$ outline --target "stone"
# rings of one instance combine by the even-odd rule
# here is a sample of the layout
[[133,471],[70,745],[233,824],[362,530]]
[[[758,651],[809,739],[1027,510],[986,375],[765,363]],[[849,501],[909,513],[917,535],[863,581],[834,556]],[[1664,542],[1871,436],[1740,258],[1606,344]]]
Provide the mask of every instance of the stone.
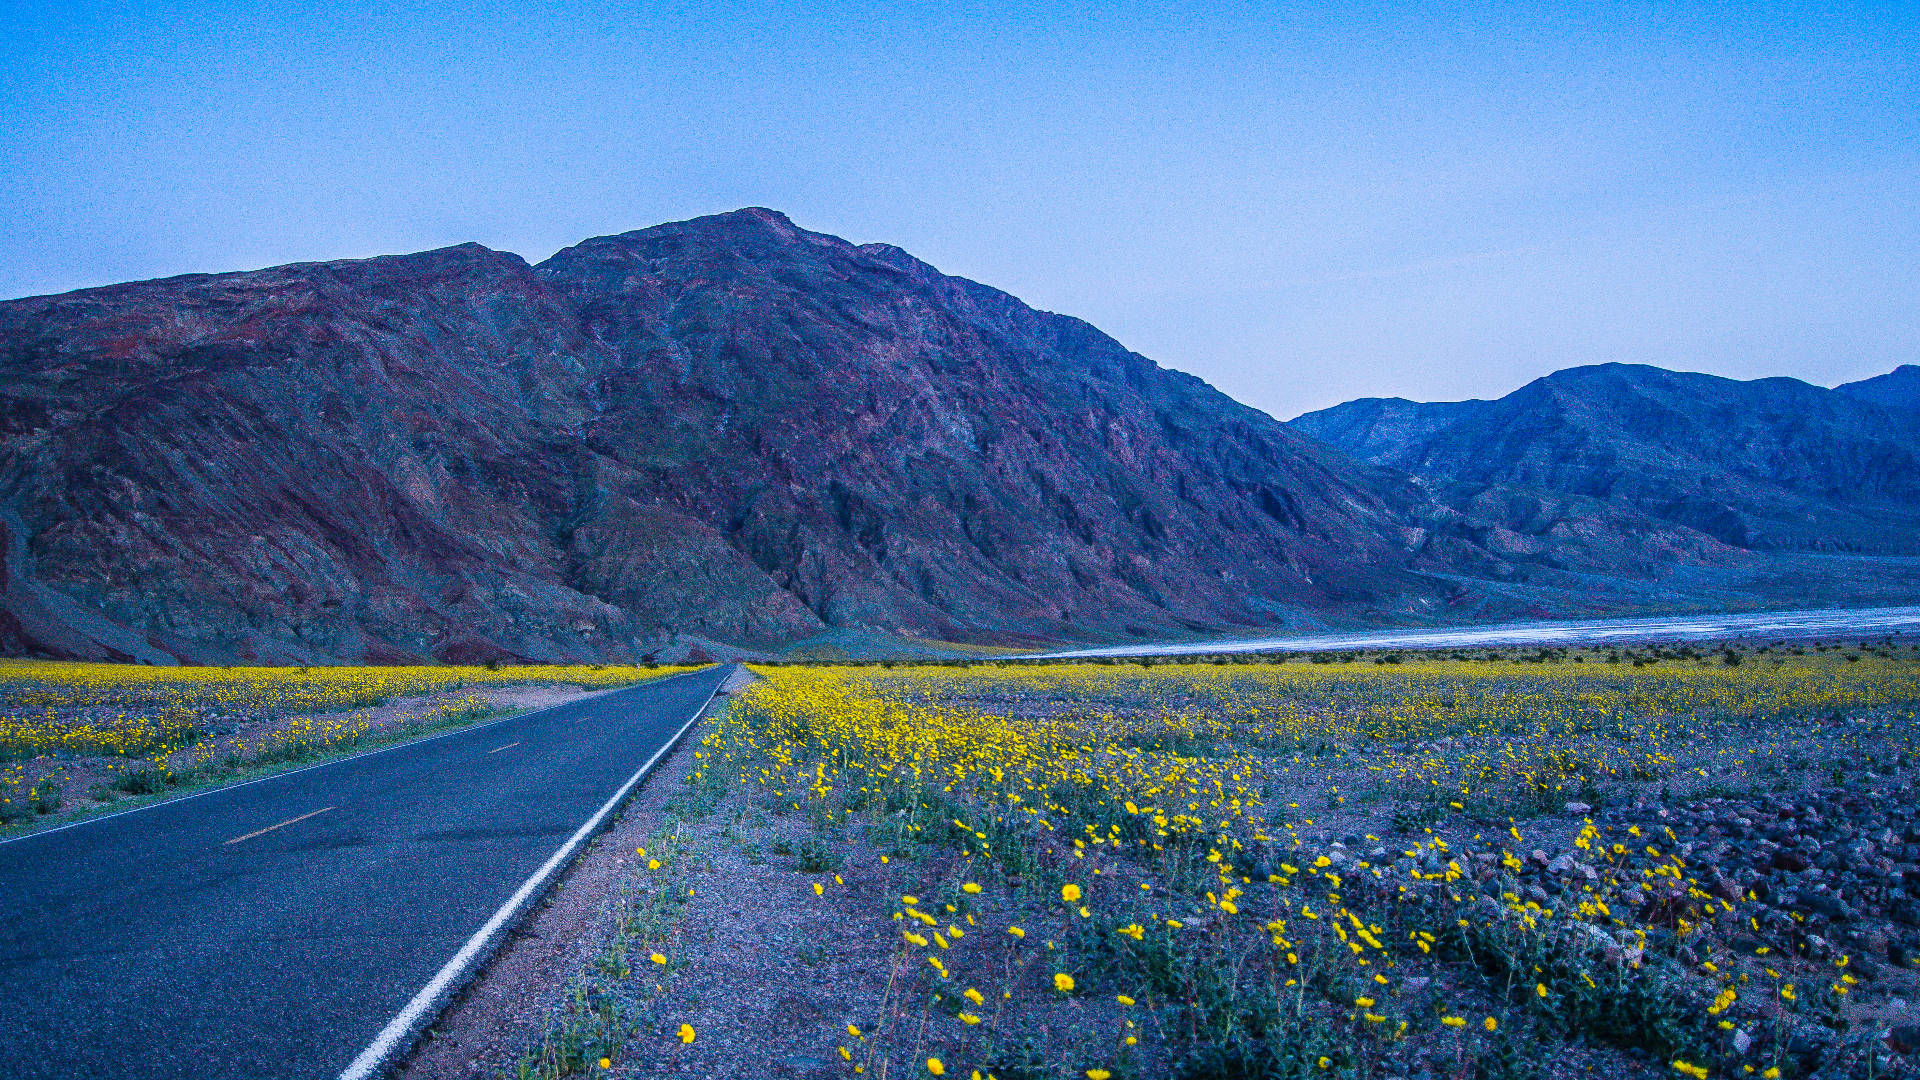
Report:
[[1794,1029],[1787,1039],[1787,1053],[1805,1059],[1813,1058],[1822,1053],[1834,1040],[1833,1034],[1825,1029],[1809,1024]]
[[1854,913],[1851,907],[1842,899],[1828,892],[1816,892],[1806,902],[1807,909],[1837,922],[1845,921],[1852,918]]
[[1913,900],[1904,897],[1889,903],[1888,908],[1888,914],[1895,921],[1908,926],[1920,927],[1920,904],[1916,904]]

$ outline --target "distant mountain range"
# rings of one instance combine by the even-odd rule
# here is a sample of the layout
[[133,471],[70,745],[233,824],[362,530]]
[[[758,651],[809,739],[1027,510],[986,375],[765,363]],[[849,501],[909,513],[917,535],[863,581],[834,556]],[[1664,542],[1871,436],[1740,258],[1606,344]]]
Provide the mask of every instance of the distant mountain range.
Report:
[[1012,645],[1204,635],[1263,629],[1904,600],[1920,597],[1915,368],[1831,391],[1784,379],[1745,383],[1618,365],[1555,374],[1496,402],[1357,401],[1284,424],[1128,350],[1087,324],[936,270],[898,249],[807,232],[772,210],[752,209],[587,241],[537,265],[472,244],[422,254],[166,279],[0,303],[0,653],[158,661],[632,660],[728,649],[895,652],[938,641]]
[[1888,407],[1907,409],[1920,409],[1920,365],[1902,365],[1889,373],[1837,387],[1838,392],[1860,400]]
[[1920,368],[1904,367],[1892,374],[1830,390],[1783,377],[1745,382],[1643,366],[1608,364],[1555,372],[1495,401],[1417,403],[1396,399],[1362,399],[1296,418],[1291,425],[1371,463],[1411,475],[1446,505],[1517,528],[1544,502],[1562,503],[1590,516],[1624,515],[1703,535],[1730,547],[1763,552],[1839,552],[1888,555],[1920,555],[1920,411],[1899,404],[1920,404]]

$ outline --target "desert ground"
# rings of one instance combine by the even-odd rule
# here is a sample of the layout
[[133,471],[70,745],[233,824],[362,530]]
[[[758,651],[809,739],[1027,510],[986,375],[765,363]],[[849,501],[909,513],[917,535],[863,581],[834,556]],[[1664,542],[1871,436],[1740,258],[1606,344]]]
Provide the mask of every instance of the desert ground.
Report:
[[676,767],[603,841],[589,885],[563,884],[567,942],[546,941],[545,980],[521,978],[511,1008],[472,1000],[449,1013],[446,1045],[424,1047],[409,1076],[846,1076],[1145,1077],[1900,1076],[1914,1073],[1920,985],[1920,822],[1915,815],[1920,653],[1888,642],[1768,646],[1345,654],[1194,662],[756,667],[761,680],[684,744]]
[[687,668],[497,666],[397,667],[163,667],[0,659],[0,838],[186,791],[211,787],[510,714],[554,705]]
[[[408,1077],[941,1076],[1019,1078],[1691,1076],[1870,1077],[1914,1075],[1920,1023],[1920,649],[1890,640],[1819,643],[1503,649],[1025,663],[756,665],[715,705],[482,975],[430,1030],[403,1070]],[[137,669],[98,665],[6,664],[9,833],[624,684],[656,671],[623,668]]]

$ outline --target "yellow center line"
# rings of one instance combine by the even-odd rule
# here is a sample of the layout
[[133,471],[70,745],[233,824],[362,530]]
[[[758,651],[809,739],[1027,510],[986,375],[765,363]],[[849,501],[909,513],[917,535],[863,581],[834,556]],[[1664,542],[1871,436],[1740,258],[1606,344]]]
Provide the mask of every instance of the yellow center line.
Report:
[[338,807],[330,806],[307,813],[232,839],[225,841],[223,846],[241,842],[307,819],[322,813],[336,809]]
[[490,754],[494,754],[521,744],[519,741],[515,741],[496,748],[493,750],[487,752]]

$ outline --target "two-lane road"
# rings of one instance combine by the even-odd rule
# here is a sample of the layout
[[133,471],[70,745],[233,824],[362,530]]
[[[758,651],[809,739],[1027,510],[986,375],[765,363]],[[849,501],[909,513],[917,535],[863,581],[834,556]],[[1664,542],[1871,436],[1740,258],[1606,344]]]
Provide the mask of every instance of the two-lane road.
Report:
[[0,844],[0,1073],[13,1077],[148,1077],[321,1078],[338,1076],[382,1036],[398,1045],[403,1012],[431,1020],[422,992],[458,954],[484,951],[480,935],[545,867],[558,872],[561,854],[711,698],[732,669],[716,666],[536,713]]

